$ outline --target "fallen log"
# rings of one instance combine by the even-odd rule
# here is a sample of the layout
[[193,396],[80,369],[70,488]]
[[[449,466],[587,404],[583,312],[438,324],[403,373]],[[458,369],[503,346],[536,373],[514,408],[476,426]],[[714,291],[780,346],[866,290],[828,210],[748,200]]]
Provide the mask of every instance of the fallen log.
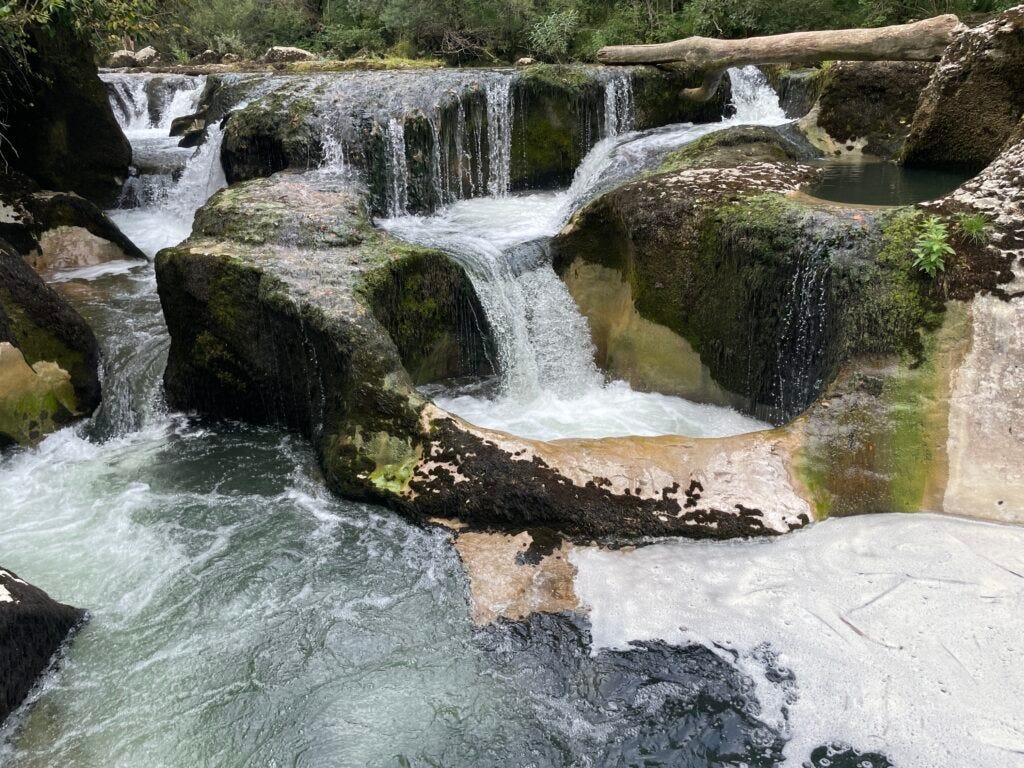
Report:
[[957,15],[947,14],[914,23],[875,28],[799,32],[734,40],[726,40],[696,36],[662,44],[606,46],[598,52],[598,60],[605,65],[625,65],[648,64],[685,72],[703,79],[702,86],[684,91],[686,97],[704,101],[714,94],[723,73],[730,67],[763,64],[814,64],[829,60],[886,61],[932,61],[940,59],[944,51],[963,27]]

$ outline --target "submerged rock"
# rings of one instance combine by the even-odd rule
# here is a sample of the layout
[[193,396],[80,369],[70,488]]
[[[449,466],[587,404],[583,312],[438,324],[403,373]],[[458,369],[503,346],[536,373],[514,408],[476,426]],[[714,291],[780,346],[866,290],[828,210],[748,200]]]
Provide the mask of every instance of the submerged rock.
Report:
[[10,571],[0,567],[0,724],[23,703],[40,677],[53,665],[55,656],[86,617],[85,611],[56,602],[41,590],[29,584]]
[[66,301],[46,285],[20,255],[0,239],[0,339],[3,362],[0,373],[0,444],[35,442],[46,433],[91,413],[100,402],[100,385],[98,373],[99,354],[97,342],[87,323]]
[[902,158],[909,166],[941,166],[977,171],[994,160],[1015,129],[1024,110],[1024,6],[1018,6],[977,27],[962,32],[947,49],[921,99]]

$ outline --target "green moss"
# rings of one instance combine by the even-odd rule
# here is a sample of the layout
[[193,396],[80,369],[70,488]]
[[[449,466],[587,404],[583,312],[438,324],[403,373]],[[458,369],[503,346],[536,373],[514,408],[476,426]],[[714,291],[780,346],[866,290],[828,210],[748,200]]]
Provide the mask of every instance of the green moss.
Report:
[[791,158],[777,132],[767,127],[740,127],[710,134],[669,154],[655,173],[673,172],[695,167],[732,167],[748,163],[771,162],[781,162]]
[[579,90],[594,82],[593,74],[586,68],[577,66],[546,64],[541,63],[532,66],[522,71],[522,79],[528,82],[541,83],[549,87],[568,91]]
[[31,320],[20,305],[14,301],[9,292],[0,287],[0,301],[8,317],[13,337],[29,365],[42,361],[56,362],[59,366],[70,373],[73,382],[82,382],[90,380],[93,374],[83,354],[66,346],[59,338],[45,328],[37,325]]

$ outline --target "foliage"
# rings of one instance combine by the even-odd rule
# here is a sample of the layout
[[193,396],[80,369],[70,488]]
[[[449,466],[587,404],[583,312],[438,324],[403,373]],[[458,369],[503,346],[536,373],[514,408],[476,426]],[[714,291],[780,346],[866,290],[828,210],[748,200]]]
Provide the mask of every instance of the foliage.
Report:
[[963,212],[956,215],[957,223],[962,234],[965,239],[979,245],[982,245],[988,242],[991,221],[987,215],[983,213],[969,213]]
[[530,34],[530,40],[534,51],[543,56],[557,60],[563,60],[568,53],[574,37],[578,32],[580,24],[579,13],[574,9],[551,13],[535,24]]
[[938,273],[945,270],[945,256],[956,253],[948,241],[948,227],[938,216],[929,216],[923,221],[912,251],[915,256],[914,265],[931,278],[935,278]]

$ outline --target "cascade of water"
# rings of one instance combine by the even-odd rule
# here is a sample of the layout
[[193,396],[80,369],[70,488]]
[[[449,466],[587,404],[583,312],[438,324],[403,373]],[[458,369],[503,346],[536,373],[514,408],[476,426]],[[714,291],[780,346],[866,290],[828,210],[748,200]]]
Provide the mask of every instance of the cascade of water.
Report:
[[781,124],[789,121],[780,105],[778,95],[771,86],[763,72],[753,65],[740,68],[732,68],[728,70],[732,91],[732,104],[735,110],[735,114],[731,122],[735,124]]
[[386,134],[387,142],[386,168],[388,183],[388,193],[387,202],[389,214],[394,217],[405,213],[408,208],[408,185],[409,181],[406,154],[404,122],[402,118],[391,118],[388,123]]
[[[593,346],[586,320],[580,314],[567,289],[550,266],[544,245],[580,206],[600,192],[644,170],[655,168],[669,152],[708,133],[745,122],[776,124],[785,121],[775,96],[758,70],[733,71],[735,97],[742,106],[736,117],[717,124],[672,126],[647,132],[619,134],[633,122],[631,78],[629,73],[615,73],[606,80],[604,126],[607,136],[596,144],[579,166],[570,188],[562,192],[505,197],[507,188],[490,178],[488,199],[462,200],[429,218],[409,217],[394,218],[379,224],[403,238],[447,251],[465,267],[480,298],[497,344],[501,387],[497,400],[464,393],[440,396],[439,402],[474,422],[543,437],[589,434],[649,434],[679,430],[690,434],[759,428],[760,423],[736,415],[702,413],[708,424],[694,425],[694,405],[681,400],[634,393],[624,384],[605,385],[593,359]],[[488,140],[495,147],[493,115],[511,116],[503,80],[495,80],[488,86]],[[592,409],[585,420],[578,419],[579,408]]]
[[605,83],[605,116],[604,133],[605,137],[613,137],[633,130],[635,123],[635,112],[632,74],[626,71],[612,73]]
[[206,76],[170,75],[131,75],[104,73],[100,77],[107,85],[109,100],[120,125],[127,134],[159,129],[169,129],[173,118],[195,112],[206,84]]
[[489,170],[488,191],[491,196],[500,197],[508,194],[511,183],[511,160],[512,126],[513,121],[511,95],[512,76],[500,76],[489,81],[486,87],[487,110],[488,166]]
[[823,382],[822,357],[826,340],[825,336],[829,318],[828,292],[830,269],[824,248],[814,248],[807,243],[808,252],[799,258],[784,303],[786,311],[781,324],[776,353],[776,369],[771,418],[780,422],[790,419],[807,407],[819,393]]

